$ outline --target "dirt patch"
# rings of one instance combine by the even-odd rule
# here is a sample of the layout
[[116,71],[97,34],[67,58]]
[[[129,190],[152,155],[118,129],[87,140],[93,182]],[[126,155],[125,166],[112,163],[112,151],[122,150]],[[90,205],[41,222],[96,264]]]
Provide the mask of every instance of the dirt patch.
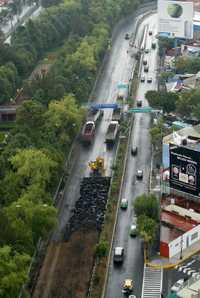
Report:
[[73,233],[69,242],[55,243],[51,243],[48,248],[46,256],[39,276],[37,285],[32,297],[37,298],[85,298],[87,293],[88,287],[90,280],[90,276],[93,265],[94,252],[98,237],[98,231],[88,231],[80,230]]

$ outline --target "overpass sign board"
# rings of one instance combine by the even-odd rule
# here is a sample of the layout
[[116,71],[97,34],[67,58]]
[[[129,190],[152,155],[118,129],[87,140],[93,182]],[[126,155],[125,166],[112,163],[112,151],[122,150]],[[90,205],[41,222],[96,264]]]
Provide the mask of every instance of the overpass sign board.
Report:
[[128,87],[128,83],[118,83],[117,86],[118,89],[127,89]]
[[128,112],[133,113],[149,113],[153,112],[153,109],[150,107],[142,107],[140,108],[132,108],[128,110]]
[[107,109],[105,108],[111,109],[115,109],[119,107],[120,106],[116,103],[106,103],[108,104],[104,103],[98,103],[100,104],[95,104],[91,105],[91,109],[97,110],[100,109]]

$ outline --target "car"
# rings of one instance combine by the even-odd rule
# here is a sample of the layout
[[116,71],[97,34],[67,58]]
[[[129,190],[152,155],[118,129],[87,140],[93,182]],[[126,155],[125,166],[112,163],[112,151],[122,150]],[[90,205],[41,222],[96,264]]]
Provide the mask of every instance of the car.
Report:
[[128,207],[128,200],[124,198],[122,198],[121,203],[120,205],[121,209],[127,209]]
[[145,49],[145,53],[148,54],[149,53],[149,49]]
[[130,37],[128,33],[125,34],[125,39],[128,40],[130,39]]
[[144,67],[144,72],[148,72],[149,71],[149,67],[147,66]]
[[143,60],[143,65],[147,65],[147,60]]
[[134,295],[129,295],[128,298],[136,298],[136,296]]
[[152,83],[152,77],[148,77],[147,80],[148,83]]
[[134,145],[131,149],[131,155],[133,156],[137,155],[137,147],[135,146]]
[[149,31],[149,35],[151,36],[152,35],[152,31],[150,29]]
[[140,78],[142,79],[139,81],[144,82],[145,82],[145,77],[144,76]]
[[130,229],[129,233],[131,237],[136,237],[137,235],[137,227],[135,223],[132,223],[130,227]]
[[138,180],[141,179],[143,179],[143,170],[137,170],[136,176]]
[[182,279],[178,280],[171,288],[171,291],[176,293],[177,292],[183,287],[184,283],[184,279]]
[[137,100],[137,107],[141,107],[142,105],[142,100]]
[[122,263],[124,258],[124,248],[122,247],[115,247],[114,250],[114,256],[113,261],[116,263]]
[[133,280],[131,279],[125,279],[122,286],[122,293],[127,294],[131,293],[133,290]]

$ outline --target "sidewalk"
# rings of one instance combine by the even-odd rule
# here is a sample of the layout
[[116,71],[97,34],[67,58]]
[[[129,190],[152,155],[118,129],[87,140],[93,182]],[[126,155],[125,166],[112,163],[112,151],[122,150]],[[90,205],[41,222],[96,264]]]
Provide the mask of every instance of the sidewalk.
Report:
[[182,259],[180,259],[180,253],[169,259],[164,257],[158,256],[154,258],[150,261],[149,262],[145,262],[147,266],[155,268],[159,268],[168,269],[173,268],[179,265],[185,261],[191,258],[191,257],[199,252],[200,252],[200,240],[196,242],[193,245],[186,249],[182,251]]

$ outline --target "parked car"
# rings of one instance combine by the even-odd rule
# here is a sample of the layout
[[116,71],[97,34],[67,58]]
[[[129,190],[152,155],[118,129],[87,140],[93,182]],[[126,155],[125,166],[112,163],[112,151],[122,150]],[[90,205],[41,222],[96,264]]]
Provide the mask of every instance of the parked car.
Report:
[[152,35],[152,31],[150,29],[149,31],[149,35],[151,36]]
[[149,67],[147,66],[144,67],[144,72],[148,72],[149,71]]
[[152,83],[152,77],[148,77],[147,80],[148,83]]
[[143,60],[143,65],[147,65],[147,60]]
[[122,198],[121,203],[120,205],[121,209],[127,209],[128,207],[128,200],[124,198]]
[[114,257],[113,259],[115,263],[122,263],[124,258],[124,248],[122,247],[115,247],[114,250]]
[[125,279],[122,286],[122,293],[126,294],[130,294],[133,290],[133,280],[131,279]]
[[135,156],[136,154],[137,156],[137,147],[136,146],[132,146],[131,151],[131,155]]
[[149,49],[145,49],[145,53],[148,54],[149,53]]
[[137,170],[136,176],[138,180],[142,180],[143,178],[143,170]]
[[182,279],[178,280],[171,288],[171,291],[176,293],[177,292],[182,288],[184,283],[184,279]]
[[141,107],[142,105],[142,100],[137,100],[137,107]]
[[146,77],[142,76],[140,81],[143,82],[145,82],[145,78]]
[[129,233],[131,237],[136,237],[137,235],[137,227],[135,223],[132,223],[130,227],[130,229]]

